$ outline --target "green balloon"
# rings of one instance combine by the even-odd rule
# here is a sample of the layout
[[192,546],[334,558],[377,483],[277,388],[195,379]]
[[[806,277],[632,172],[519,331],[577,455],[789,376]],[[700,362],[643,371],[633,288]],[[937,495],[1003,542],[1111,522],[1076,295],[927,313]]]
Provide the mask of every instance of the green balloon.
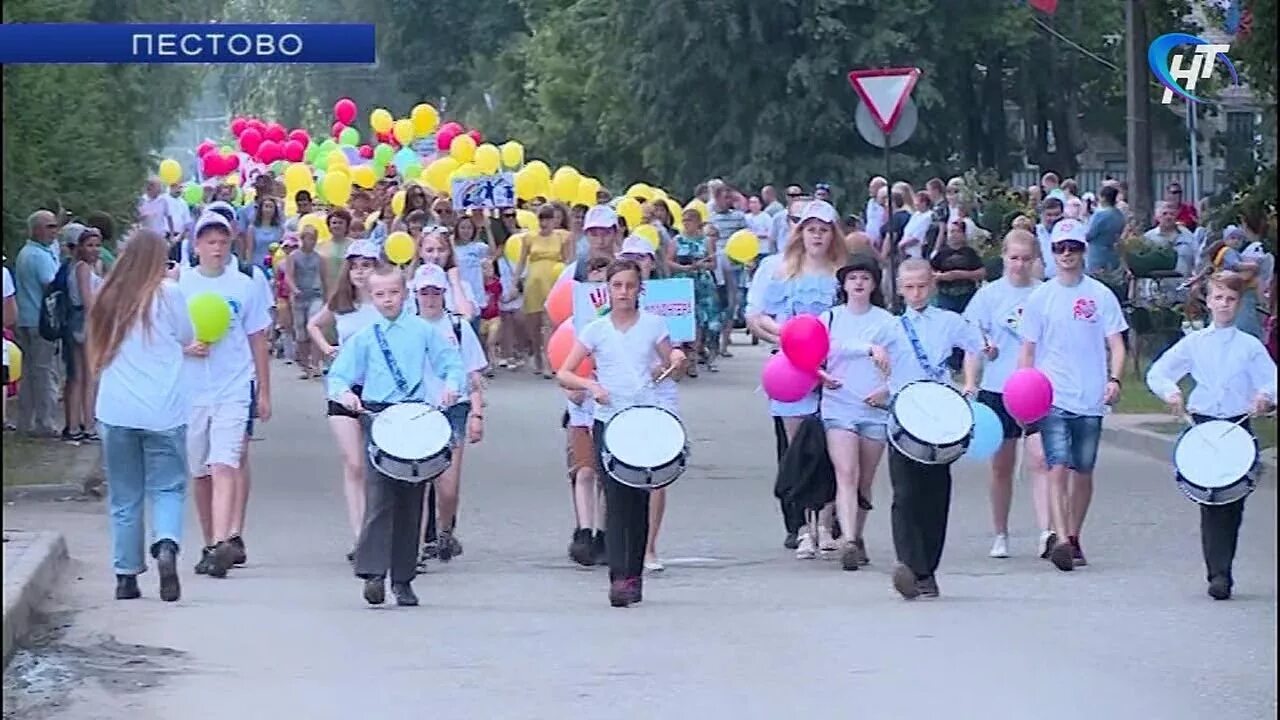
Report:
[[328,153],[320,152],[314,159],[312,162],[313,166],[318,170],[327,170],[329,163],[329,157]]
[[190,205],[197,205],[203,202],[204,196],[204,189],[199,185],[187,185],[183,192],[184,200]]
[[196,339],[201,342],[211,344],[219,341],[229,332],[231,321],[231,309],[226,299],[220,295],[212,292],[204,292],[196,295],[189,300],[188,308]]
[[423,166],[417,162],[410,162],[402,171],[402,177],[403,177],[409,180],[417,180],[423,171]]
[[350,146],[358,145],[360,138],[358,130],[352,127],[346,127],[340,132],[339,141],[341,145]]
[[225,156],[234,154],[236,151],[232,146],[228,145],[224,145],[220,147],[219,151],[221,155]]
[[389,144],[381,143],[374,148],[373,160],[375,164],[383,166],[390,162],[394,154],[394,150]]
[[333,150],[338,148],[338,144],[332,139],[330,138],[323,141],[320,146],[320,152],[327,155]]
[[314,143],[309,143],[304,151],[304,161],[307,163],[314,163],[320,151],[320,146]]

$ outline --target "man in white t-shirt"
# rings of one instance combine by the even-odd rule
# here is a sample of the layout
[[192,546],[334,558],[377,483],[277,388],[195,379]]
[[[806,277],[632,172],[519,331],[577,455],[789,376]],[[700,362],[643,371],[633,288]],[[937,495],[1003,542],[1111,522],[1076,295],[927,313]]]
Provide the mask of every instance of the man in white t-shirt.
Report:
[[[879,248],[883,229],[887,223],[889,214],[887,205],[888,195],[887,191],[888,183],[884,177],[876,176],[869,183],[868,189],[869,197],[865,210],[864,225],[864,231],[874,241],[874,245]],[[886,190],[882,198],[880,191]]]
[[1144,239],[1152,245],[1171,249],[1176,253],[1177,259],[1176,272],[1186,278],[1194,274],[1198,252],[1198,245],[1193,233],[1177,222],[1177,207],[1170,203],[1162,202],[1157,206],[1155,226],[1144,233]]
[[1023,341],[1018,367],[1035,367],[1047,376],[1053,387],[1053,408],[1038,424],[1049,477],[1049,505],[1053,534],[1049,558],[1059,570],[1066,571],[1086,564],[1078,538],[1092,497],[1094,471],[1104,416],[1119,395],[1126,352],[1122,333],[1129,328],[1116,297],[1106,285],[1084,274],[1087,225],[1078,219],[1064,218],[1054,225],[1050,243],[1057,274],[1034,290],[1026,301],[1021,327]]
[[[230,329],[214,343],[196,342],[185,350],[185,373],[193,394],[193,410],[187,433],[189,469],[195,480],[194,495],[205,547],[195,572],[223,578],[243,553],[236,519],[245,491],[242,462],[251,402],[256,402],[258,417],[265,421],[271,417],[267,338],[270,320],[261,286],[249,275],[241,272],[234,259],[230,259],[233,229],[223,216],[206,212],[194,225],[194,242],[199,264],[182,270],[178,284],[190,304],[203,295],[213,294],[224,299],[230,308]],[[256,399],[252,398],[255,378],[260,382]]]
[[175,183],[170,186],[170,193],[167,198],[169,219],[174,233],[174,238],[171,238],[171,242],[185,241],[193,221],[191,209],[183,195],[183,184]]
[[139,199],[138,208],[139,220],[142,227],[153,231],[166,238],[170,238],[175,232],[171,220],[169,198],[162,193],[162,184],[158,178],[152,177],[146,183],[144,195]]

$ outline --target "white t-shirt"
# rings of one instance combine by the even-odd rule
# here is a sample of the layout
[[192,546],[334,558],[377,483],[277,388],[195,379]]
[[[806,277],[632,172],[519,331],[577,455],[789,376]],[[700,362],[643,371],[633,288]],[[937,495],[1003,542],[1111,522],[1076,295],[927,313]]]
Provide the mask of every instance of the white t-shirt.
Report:
[[339,344],[345,343],[353,335],[371,325],[380,317],[380,313],[372,303],[356,304],[355,310],[345,313],[333,313],[335,321],[335,326]]
[[3,268],[3,299],[7,299],[16,295],[16,289],[12,275],[7,267]]
[[161,194],[154,198],[148,198],[145,194],[139,199],[138,208],[140,222],[143,227],[158,233],[163,237],[169,232],[169,222],[170,212],[169,199],[167,195]]
[[184,199],[179,197],[167,196],[168,207],[168,214],[172,222],[174,232],[180,233],[184,232],[193,221],[191,213],[190,207]]
[[148,311],[150,315],[150,332],[145,332],[140,319],[128,332],[115,355],[101,373],[95,410],[97,420],[112,426],[153,431],[169,430],[187,423],[191,414],[191,391],[189,379],[184,374],[183,349],[194,341],[194,331],[188,314],[185,297],[176,282],[165,280]]
[[594,409],[594,419],[605,423],[618,411],[636,404],[645,404],[657,399],[652,391],[645,389],[652,377],[651,372],[655,364],[666,361],[658,354],[658,344],[669,337],[665,320],[659,316],[640,311],[634,324],[624,332],[617,330],[610,315],[593,321],[583,328],[577,339],[594,357],[597,381],[610,393],[610,405],[597,404]]
[[766,213],[762,212],[754,215],[746,215],[747,228],[758,237],[760,254],[772,254],[775,250],[775,244],[772,238],[774,218]]
[[1108,376],[1106,337],[1125,331],[1128,326],[1115,295],[1102,283],[1085,275],[1077,285],[1067,286],[1057,279],[1043,283],[1032,292],[1025,305],[1021,329],[1023,340],[1037,344],[1034,363],[1050,380],[1054,391],[1053,406],[1080,415],[1101,416],[1105,414],[1103,399]]
[[1002,394],[1004,385],[1010,376],[1016,369],[1022,341],[1021,328],[1025,305],[1032,292],[1040,285],[1041,281],[1033,279],[1031,283],[1023,287],[1013,286],[1005,276],[979,288],[964,311],[964,317],[983,332],[989,344],[997,348],[997,356],[993,361],[982,355],[984,364],[980,389]]
[[522,310],[523,300],[522,294],[517,291],[517,285],[513,266],[508,259],[504,256],[498,259],[498,271],[503,297],[511,294],[513,299],[505,301],[500,299],[499,308],[500,312],[512,312]]
[[932,224],[932,211],[923,211],[912,214],[903,231],[903,237],[899,243],[900,247],[909,240],[917,241],[905,249],[906,256],[910,258],[922,258],[924,246],[929,228]]
[[[469,401],[468,393],[472,390],[470,380],[471,373],[483,371],[488,365],[483,347],[470,322],[461,317],[458,327],[461,335],[460,344],[451,316],[446,313],[434,319],[421,318],[437,330],[450,346],[459,348],[461,354],[464,377],[463,391],[459,398],[458,403]],[[437,398],[442,396],[445,388],[443,380],[435,370],[428,367],[423,375],[427,398]],[[429,356],[426,362],[430,363]]]
[[193,405],[202,406],[232,402],[249,402],[250,385],[256,373],[248,336],[269,329],[270,318],[262,290],[257,281],[240,272],[234,264],[225,268],[221,276],[211,277],[204,276],[198,268],[183,268],[178,284],[188,301],[202,293],[212,292],[225,298],[230,305],[232,313],[231,330],[219,342],[212,344],[208,356],[202,358],[185,356],[184,361],[188,379],[193,389]]
[[887,345],[896,318],[886,310],[873,306],[861,314],[855,314],[843,305],[823,313],[819,318],[822,323],[829,326],[830,348],[827,359],[827,372],[842,382],[842,386],[834,390],[823,388],[820,409],[823,418],[843,421],[884,423],[887,419],[887,411],[868,406],[864,399],[887,386],[887,380],[875,366],[869,354],[870,344]]
[[567,397],[565,401],[569,420],[568,425],[571,427],[592,427],[594,420],[594,412],[595,406],[594,401],[589,394],[580,406]]
[[767,289],[779,266],[783,261],[783,255],[777,254],[763,258],[759,263],[754,278],[748,289],[744,313],[746,317],[763,313]]

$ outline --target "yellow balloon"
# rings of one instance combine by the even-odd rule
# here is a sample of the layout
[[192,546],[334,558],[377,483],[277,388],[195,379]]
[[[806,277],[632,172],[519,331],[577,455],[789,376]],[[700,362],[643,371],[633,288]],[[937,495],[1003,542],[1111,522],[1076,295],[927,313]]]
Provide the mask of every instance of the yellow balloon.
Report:
[[273,256],[273,268],[280,268],[285,261],[286,261],[287,255],[282,248],[274,251]]
[[501,146],[500,152],[503,166],[509,169],[514,169],[520,167],[524,162],[524,147],[519,141],[509,141]]
[[412,238],[407,232],[397,231],[392,233],[387,237],[383,247],[384,253],[389,260],[398,265],[405,265],[414,257],[414,243]]
[[363,165],[352,168],[351,177],[355,184],[365,189],[372,189],[376,183],[376,175],[372,167],[368,165]]
[[668,197],[664,201],[672,220],[676,227],[680,226],[682,214],[682,210],[678,203]]
[[233,173],[226,176],[224,181],[228,185],[235,187],[241,185],[241,179],[239,173]]
[[518,226],[528,231],[536,231],[539,227],[539,222],[536,214],[531,211],[524,209],[519,209],[517,212],[517,222]]
[[744,264],[754,260],[759,253],[759,239],[751,230],[743,229],[732,234],[725,245],[725,253],[727,257],[737,263]]
[[474,163],[468,162],[459,166],[451,175],[451,179],[468,179],[478,177],[484,174]]
[[534,160],[527,163],[524,169],[531,177],[535,179],[538,186],[545,186],[549,189],[552,178],[550,169],[542,160]]
[[22,376],[22,353],[20,348],[16,343],[4,338],[3,343],[4,353],[9,359],[7,368],[10,382],[16,382],[20,380]]
[[413,121],[409,119],[396,120],[393,126],[392,133],[396,140],[402,145],[408,145],[414,138],[415,130]]
[[596,196],[602,184],[595,178],[586,177],[580,180],[578,186],[577,197],[574,204],[591,207],[597,204]]
[[373,110],[370,116],[370,126],[378,133],[385,134],[391,130],[393,125],[393,116],[389,111],[383,108],[378,108]]
[[334,170],[345,171],[349,164],[345,154],[341,149],[336,149],[329,152],[327,170]]
[[660,236],[657,230],[653,225],[646,223],[642,223],[637,227],[633,227],[632,234],[645,239],[656,251],[660,244]]
[[522,251],[524,237],[524,233],[520,233],[509,237],[504,246],[503,251],[505,258],[514,266],[519,262]]
[[449,156],[442,156],[433,161],[424,169],[423,174],[429,187],[439,192],[450,190],[450,179],[453,173],[460,165],[456,160]]
[[578,198],[578,188],[581,178],[577,170],[571,167],[561,167],[556,173],[551,184],[551,190],[553,198],[564,202],[572,202]]
[[333,206],[345,206],[350,198],[352,190],[350,177],[343,171],[330,169],[326,174],[322,184],[322,190],[327,201]]
[[640,203],[634,198],[628,196],[619,201],[616,208],[617,213],[625,219],[628,227],[633,229],[638,227],[642,223],[643,219]]
[[550,193],[549,180],[541,177],[538,173],[529,171],[527,166],[515,174],[515,188],[518,199],[529,201],[537,197],[546,197]]
[[300,218],[298,224],[299,231],[306,227],[313,227],[316,232],[318,241],[322,241],[326,242],[331,239],[331,234],[329,230],[325,214],[321,212],[314,212]]
[[450,154],[458,163],[462,164],[471,162],[474,156],[476,149],[476,144],[474,139],[468,135],[463,134],[455,137],[451,143],[450,148]]
[[438,112],[432,105],[426,103],[422,103],[415,106],[411,111],[410,118],[414,128],[415,133],[419,138],[430,134],[438,127],[440,118]]
[[629,187],[626,193],[626,197],[636,199],[642,201],[650,199],[653,195],[653,188],[643,183],[636,183]]
[[159,166],[158,175],[161,181],[167,185],[171,185],[180,181],[182,174],[182,170],[180,164],[176,161],[172,159],[164,159]]
[[394,215],[398,217],[403,215],[406,199],[406,190],[398,190],[393,196],[391,204]]
[[313,181],[312,173],[310,167],[303,163],[292,163],[285,169],[284,176],[285,183],[291,197],[296,191],[305,187]]
[[291,197],[285,199],[285,216],[290,217],[297,215],[296,201]]
[[664,201],[668,199],[668,196],[666,192],[659,188],[653,188],[649,200],[660,200]]
[[685,205],[685,209],[692,208],[697,210],[701,218],[704,223],[709,219],[709,209],[706,204],[706,203],[696,198],[695,198]]
[[485,143],[476,148],[472,162],[478,167],[482,174],[492,174],[497,172],[501,163],[501,155],[499,149],[495,146],[489,143]]

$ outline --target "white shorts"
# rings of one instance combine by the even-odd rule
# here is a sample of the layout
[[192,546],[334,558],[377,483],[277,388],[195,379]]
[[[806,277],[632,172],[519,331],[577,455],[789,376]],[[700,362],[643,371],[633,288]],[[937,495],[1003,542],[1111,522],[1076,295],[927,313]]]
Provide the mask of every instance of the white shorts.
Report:
[[188,469],[194,478],[211,474],[210,466],[216,464],[238,468],[245,441],[246,425],[249,420],[250,406],[247,402],[224,402],[213,405],[193,407],[191,420],[187,430]]

